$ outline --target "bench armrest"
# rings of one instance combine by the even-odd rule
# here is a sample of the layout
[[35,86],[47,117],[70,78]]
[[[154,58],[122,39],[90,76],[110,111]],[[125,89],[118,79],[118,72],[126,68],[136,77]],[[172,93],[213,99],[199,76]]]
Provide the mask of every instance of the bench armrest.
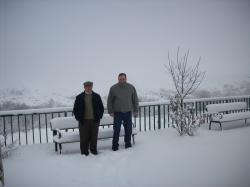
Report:
[[222,119],[223,117],[223,113],[221,112],[205,112],[204,115],[208,117],[210,121],[213,120],[214,116],[216,118]]
[[210,120],[214,117],[221,119],[223,118],[223,113],[219,112],[215,113],[211,113],[209,117],[210,119]]

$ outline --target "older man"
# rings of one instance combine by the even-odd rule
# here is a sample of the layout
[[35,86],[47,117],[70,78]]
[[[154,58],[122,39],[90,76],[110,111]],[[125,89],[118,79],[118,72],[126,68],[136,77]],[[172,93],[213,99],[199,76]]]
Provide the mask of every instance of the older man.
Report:
[[108,107],[108,113],[112,116],[114,117],[114,123],[113,127],[114,131],[113,133],[112,150],[116,152],[119,148],[119,137],[121,126],[122,122],[124,127],[125,133],[125,139],[124,137],[125,144],[125,148],[128,148],[132,146],[131,144],[132,124],[132,114],[136,117],[138,114],[138,100],[137,93],[135,88],[132,84],[128,83],[127,82],[127,77],[125,73],[120,73],[118,77],[118,83],[114,85],[111,87],[109,92],[107,105]]
[[104,112],[104,108],[100,95],[96,93],[92,90],[93,86],[93,82],[88,81],[84,83],[84,92],[83,92],[77,96],[76,97],[73,110],[74,115],[76,119],[79,123],[80,141],[80,146],[81,154],[83,154],[87,156],[89,155],[89,149],[92,154],[96,155],[98,154],[97,149],[97,140],[100,120],[102,117]]

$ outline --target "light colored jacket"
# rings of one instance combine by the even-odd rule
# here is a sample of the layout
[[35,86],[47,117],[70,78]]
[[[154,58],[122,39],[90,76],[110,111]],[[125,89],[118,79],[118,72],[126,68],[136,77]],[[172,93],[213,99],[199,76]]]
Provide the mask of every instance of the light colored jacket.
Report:
[[128,83],[122,83],[124,84],[117,83],[111,87],[109,92],[107,104],[109,114],[116,112],[127,112],[131,111],[134,112],[138,112],[138,98],[137,93],[135,88],[132,84]]

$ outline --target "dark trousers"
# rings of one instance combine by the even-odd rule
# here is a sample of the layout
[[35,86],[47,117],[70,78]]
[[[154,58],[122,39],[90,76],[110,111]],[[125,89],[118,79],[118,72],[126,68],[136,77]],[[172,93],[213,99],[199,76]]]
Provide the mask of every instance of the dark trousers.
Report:
[[88,153],[89,151],[89,149],[93,151],[96,151],[97,149],[97,140],[99,128],[99,123],[97,123],[93,120],[84,120],[83,124],[79,123],[80,142],[80,147],[81,153]]
[[132,126],[132,116],[131,112],[124,112],[126,113],[119,112],[115,112],[114,114],[113,137],[112,145],[113,149],[115,149],[119,147],[119,138],[121,126],[122,122],[124,127],[125,132],[125,136],[124,139],[126,148],[131,146],[131,142]]

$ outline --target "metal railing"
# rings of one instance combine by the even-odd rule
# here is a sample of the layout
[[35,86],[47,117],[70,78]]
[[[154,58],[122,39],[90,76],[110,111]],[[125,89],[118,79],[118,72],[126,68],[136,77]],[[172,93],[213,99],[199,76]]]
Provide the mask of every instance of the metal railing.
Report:
[[[4,141],[5,145],[10,144],[16,142],[21,145],[22,144],[28,144],[52,142],[52,134],[49,123],[52,118],[57,117],[72,116],[72,107],[62,107],[60,108],[52,108],[42,109],[24,110],[0,111],[0,132],[4,137]],[[146,102],[140,103],[139,108],[139,116],[133,119],[134,124],[139,131],[147,131],[160,129],[169,127],[173,124],[170,117],[170,104],[168,100],[163,102]],[[214,98],[198,99],[189,99],[185,100],[185,103],[192,103],[195,108],[195,114],[198,115],[204,114],[206,105],[216,103],[243,102],[241,101],[247,102],[249,109],[250,107],[250,94],[245,96],[223,97]]]

